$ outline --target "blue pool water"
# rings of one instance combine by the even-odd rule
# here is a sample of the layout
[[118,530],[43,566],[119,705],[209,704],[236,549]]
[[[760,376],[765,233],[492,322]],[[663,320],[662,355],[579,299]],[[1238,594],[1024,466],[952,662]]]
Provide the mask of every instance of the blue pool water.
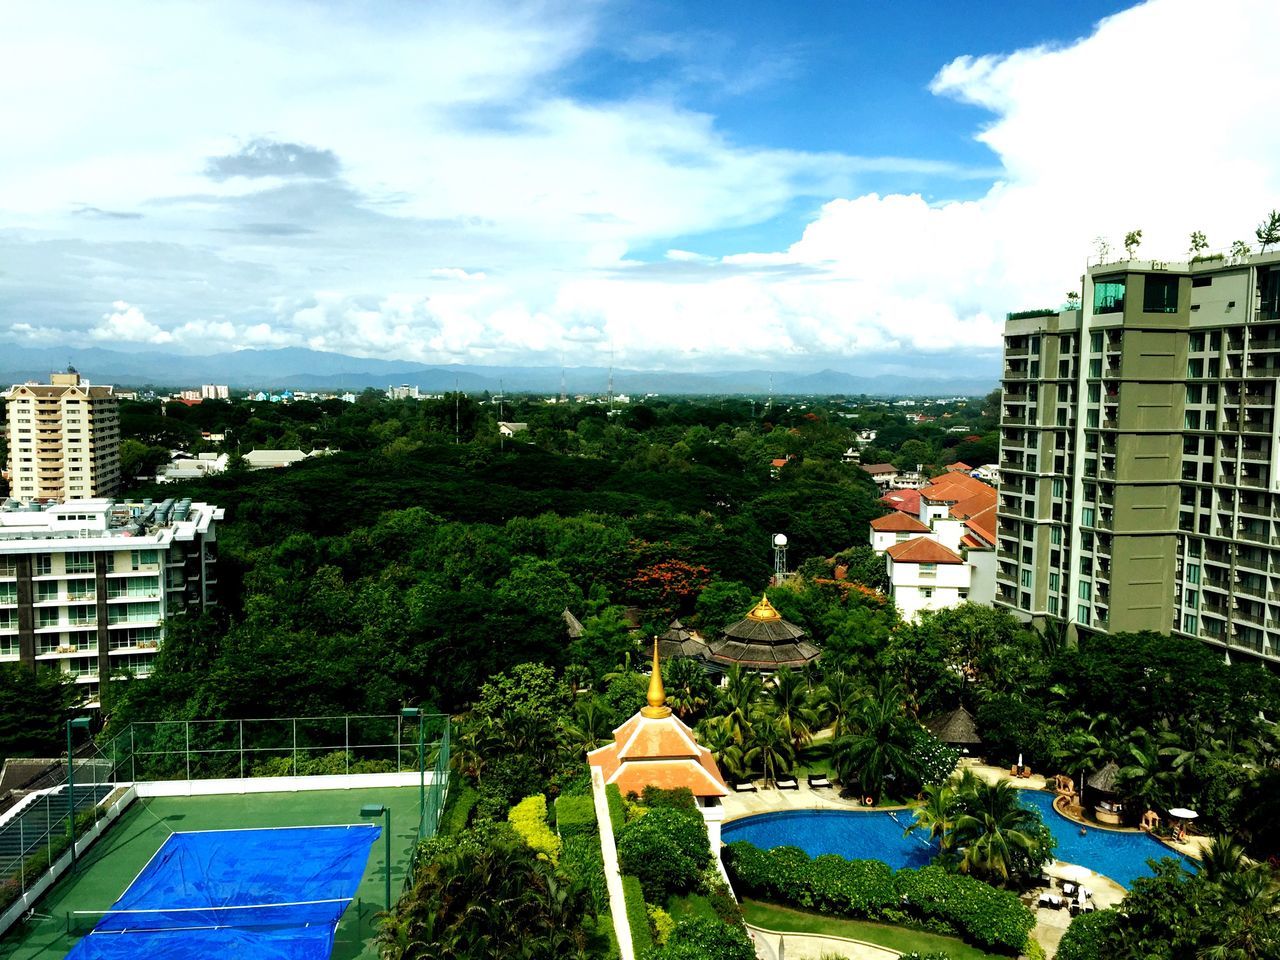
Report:
[[[763,814],[725,823],[721,833],[724,843],[744,840],[764,849],[779,846],[797,846],[813,857],[830,852],[849,859],[879,859],[894,868],[926,866],[936,851],[919,832],[904,838],[903,831],[912,819],[911,812],[868,812],[813,810]],[[1135,878],[1152,875],[1145,861],[1169,856],[1179,858],[1189,867],[1188,860],[1147,835],[1090,829],[1081,838],[1078,826],[1052,809],[1052,793],[1027,790],[1020,793],[1025,803],[1038,809],[1057,842],[1056,859],[1085,866],[1128,888]]]

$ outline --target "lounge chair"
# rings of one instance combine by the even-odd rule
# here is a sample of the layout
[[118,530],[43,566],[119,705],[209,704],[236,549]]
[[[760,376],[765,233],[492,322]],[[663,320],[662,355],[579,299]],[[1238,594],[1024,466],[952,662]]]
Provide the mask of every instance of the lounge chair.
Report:
[[782,790],[799,790],[799,783],[793,776],[787,775],[779,778],[775,781],[777,789]]
[[1070,896],[1074,896],[1077,889],[1077,885],[1068,881],[1064,881],[1062,885],[1062,889],[1065,895]]
[[744,781],[736,781],[733,785],[735,792],[758,792],[754,782],[748,780]]
[[832,785],[827,776],[810,774],[807,779],[810,789],[825,788],[831,789]]

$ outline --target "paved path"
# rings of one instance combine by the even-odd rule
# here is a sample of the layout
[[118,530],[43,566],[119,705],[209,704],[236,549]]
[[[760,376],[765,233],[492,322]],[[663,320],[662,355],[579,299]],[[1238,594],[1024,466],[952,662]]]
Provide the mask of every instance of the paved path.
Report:
[[627,918],[620,871],[602,774],[598,767],[591,767],[593,800],[601,839],[601,848],[610,903],[610,912],[618,944],[621,960],[635,960],[634,948]]
[[[777,932],[747,924],[747,928],[756,942],[758,956],[771,960],[781,954],[787,960],[817,960],[824,956],[835,955],[856,960],[897,960],[901,955],[898,951],[861,941],[839,937]],[[785,941],[780,951],[779,940]]]

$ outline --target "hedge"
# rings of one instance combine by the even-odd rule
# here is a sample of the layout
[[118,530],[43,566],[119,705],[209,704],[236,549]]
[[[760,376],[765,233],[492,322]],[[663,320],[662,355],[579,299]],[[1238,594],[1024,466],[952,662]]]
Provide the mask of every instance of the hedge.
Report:
[[608,811],[613,832],[615,836],[619,833],[625,823],[625,808],[620,791],[616,784],[608,784],[605,788]]
[[609,899],[599,839],[595,836],[573,835],[563,839],[563,845],[560,857],[560,867],[566,875],[586,884],[594,903],[595,913],[606,914],[609,908]]
[[562,845],[561,839],[550,828],[547,822],[547,808],[545,795],[536,794],[525,798],[512,808],[508,815],[509,822],[531,848],[554,864],[558,863]]
[[594,802],[591,796],[561,796],[556,800],[555,807],[557,830],[562,839],[579,836],[596,836],[598,832]]
[[914,920],[928,926],[950,929],[978,947],[1009,953],[1021,952],[1036,920],[1012,892],[998,890],[972,877],[950,874],[938,866],[894,871],[881,861],[849,861],[832,854],[812,859],[797,847],[779,847],[765,852],[744,841],[729,844],[724,858],[739,893],[827,913],[865,919]]
[[633,876],[623,875],[621,879],[627,920],[631,933],[633,948],[636,956],[641,956],[654,947],[650,932],[648,914],[639,879]]
[[466,828],[472,811],[480,796],[473,786],[464,782],[451,788],[436,834],[443,836],[457,834]]
[[646,899],[654,903],[665,903],[669,894],[688,892],[695,887],[712,858],[704,820],[698,813],[674,807],[657,807],[643,816],[626,824],[617,836],[617,848],[620,870],[640,879]]

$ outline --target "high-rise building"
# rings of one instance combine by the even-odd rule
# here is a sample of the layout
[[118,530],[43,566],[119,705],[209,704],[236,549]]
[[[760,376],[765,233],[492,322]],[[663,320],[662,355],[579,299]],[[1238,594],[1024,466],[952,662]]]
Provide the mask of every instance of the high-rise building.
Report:
[[1090,267],[1084,277],[1079,309],[1011,313],[1005,326],[996,602],[1032,618],[1063,620],[1075,629],[1107,633],[1150,630],[1199,638],[1229,655],[1280,662],[1280,444],[1277,387],[1280,382],[1280,253],[1239,257],[1210,257],[1183,263],[1132,260]]
[[66,373],[52,375],[50,384],[27,383],[14,386],[2,397],[6,404],[6,424],[11,497],[21,500],[69,500],[108,496],[116,492],[120,482],[119,453],[120,436],[116,397],[111,386],[92,386],[71,367]]
[[217,521],[223,519],[223,509],[182,499],[125,504],[94,499],[47,506],[0,503],[0,662],[19,662],[37,669],[54,669],[73,676],[85,702],[96,702],[103,676],[150,675],[168,618],[183,610],[200,609],[216,602]]
[[201,386],[199,395],[201,399],[209,399],[224,400],[229,399],[229,388],[227,385],[207,384]]

